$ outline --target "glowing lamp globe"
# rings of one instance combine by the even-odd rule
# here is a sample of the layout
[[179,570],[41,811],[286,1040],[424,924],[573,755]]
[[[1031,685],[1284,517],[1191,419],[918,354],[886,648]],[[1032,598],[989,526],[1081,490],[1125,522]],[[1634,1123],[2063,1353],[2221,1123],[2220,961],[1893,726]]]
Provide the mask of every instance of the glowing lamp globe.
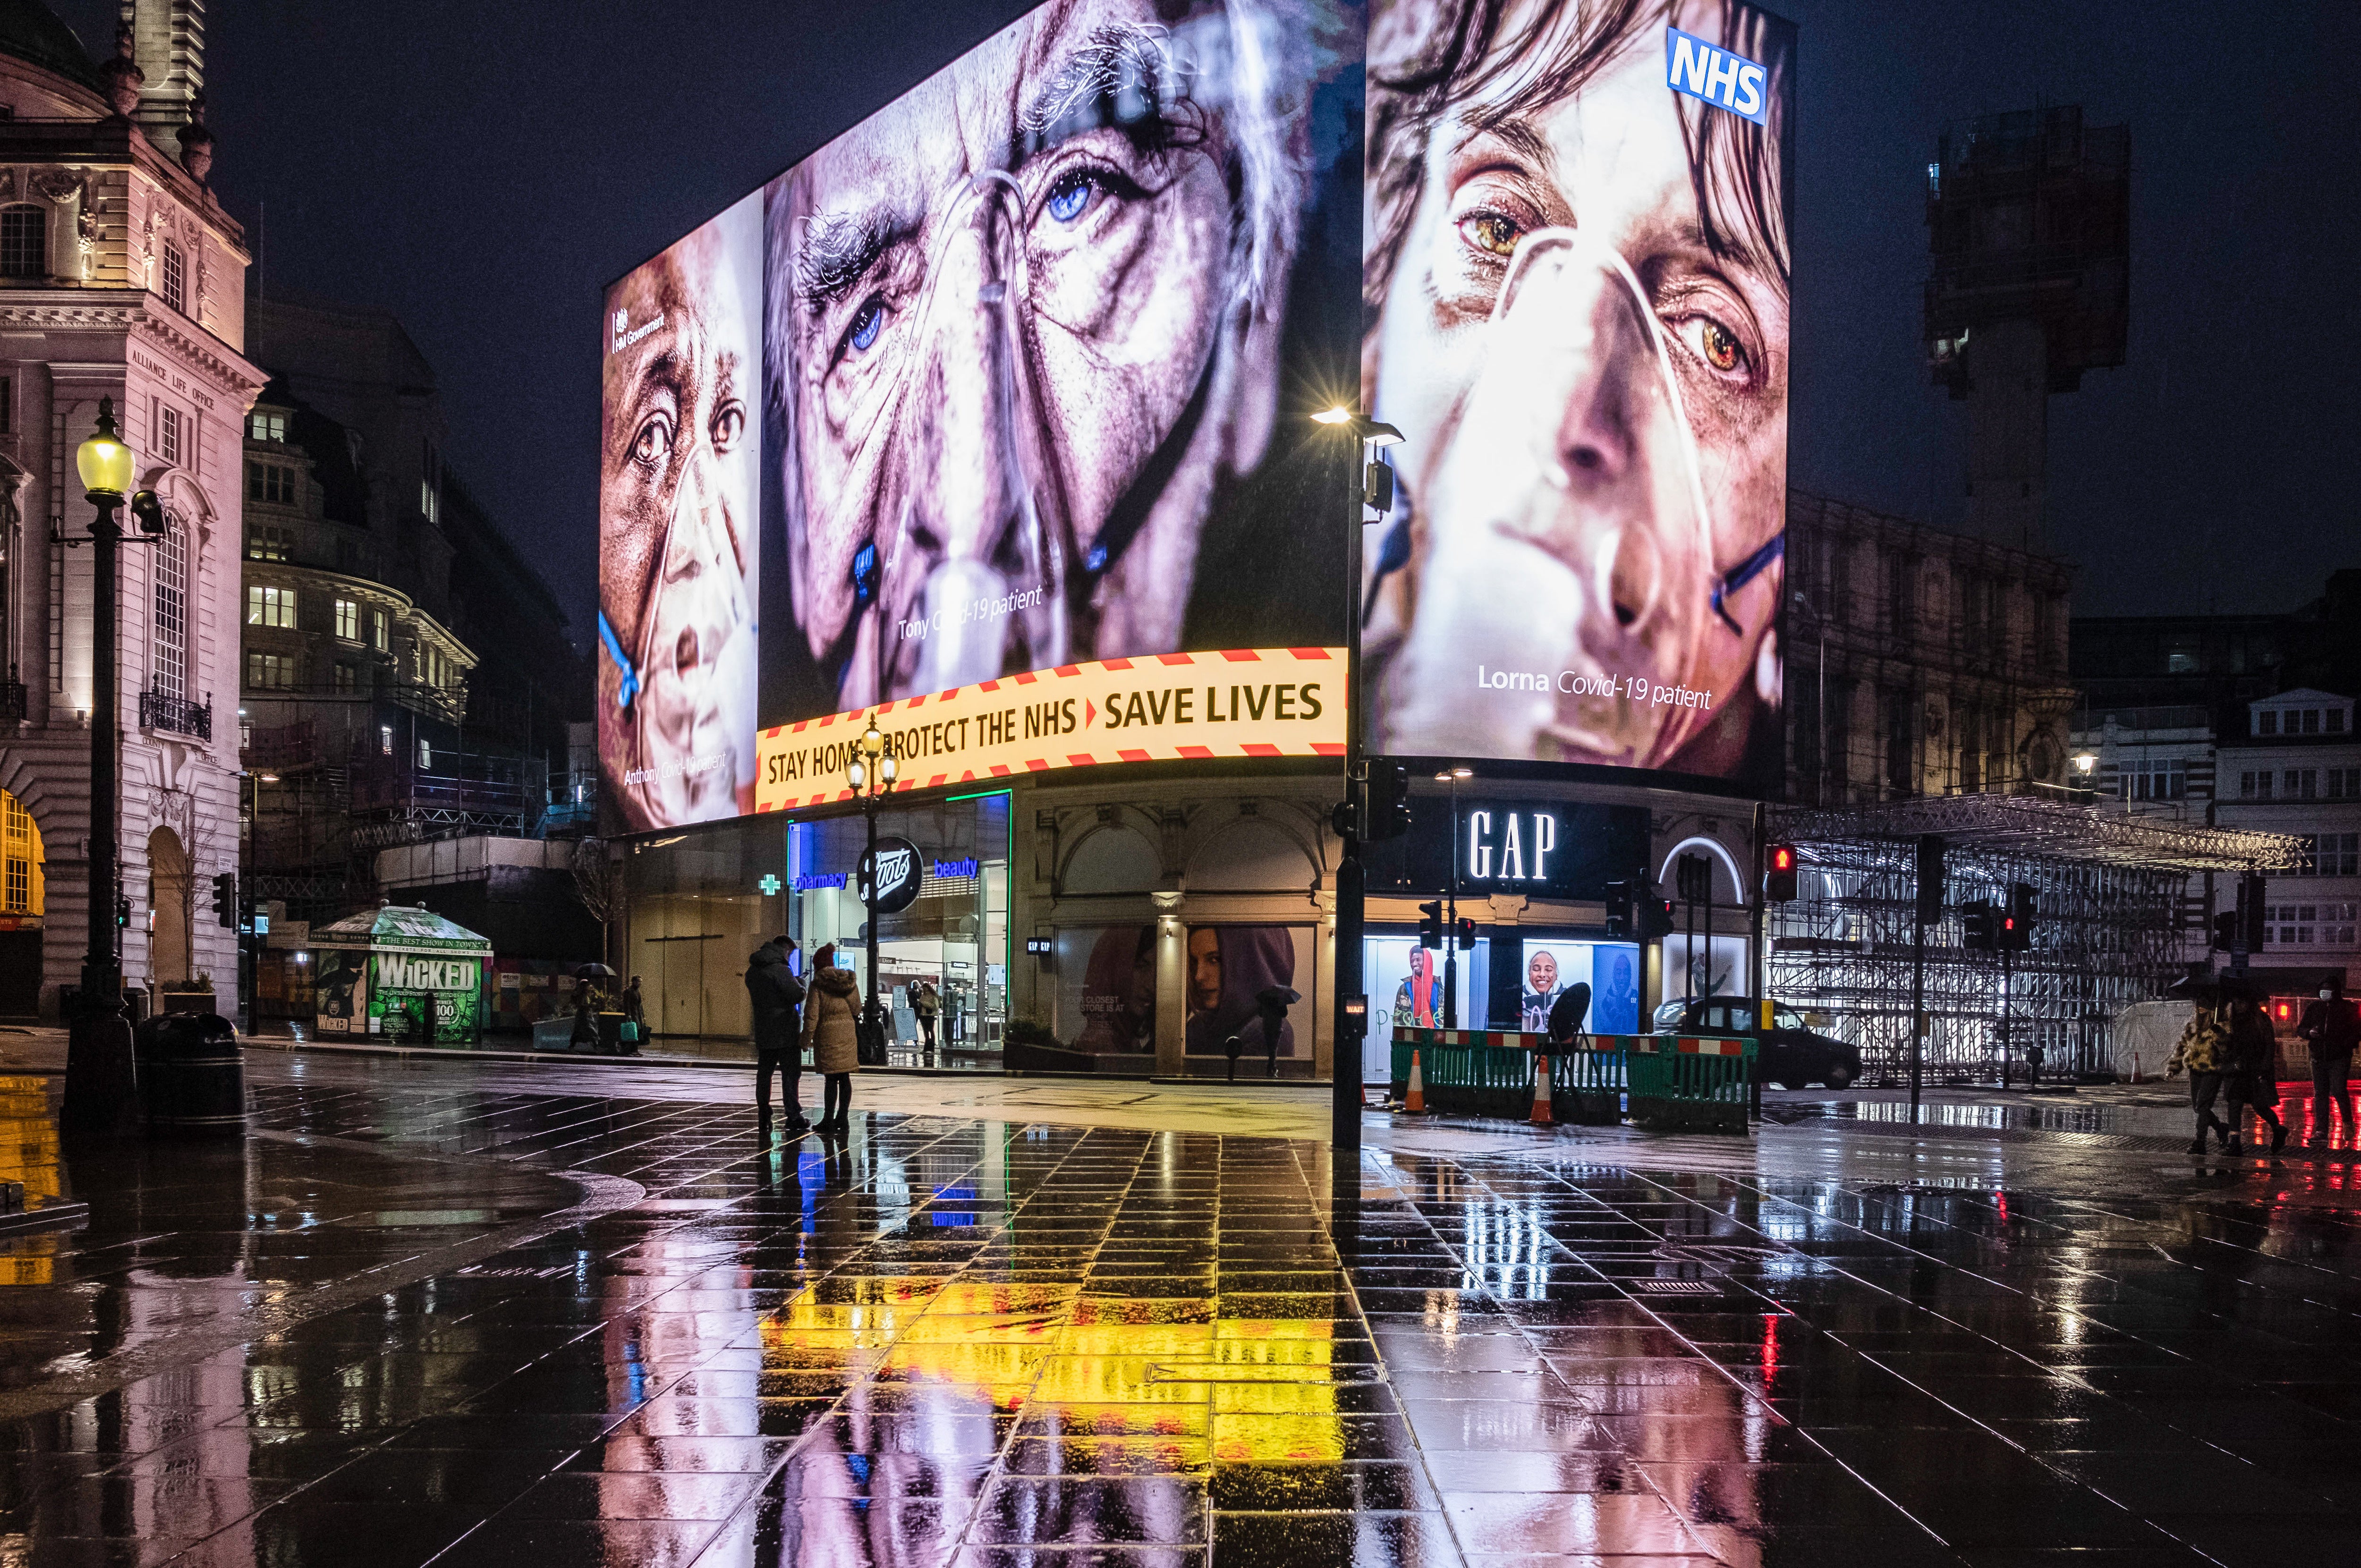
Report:
[[133,485],[135,455],[120,437],[114,422],[112,398],[102,398],[95,432],[81,444],[77,451],[77,466],[89,499],[95,503],[118,502]]

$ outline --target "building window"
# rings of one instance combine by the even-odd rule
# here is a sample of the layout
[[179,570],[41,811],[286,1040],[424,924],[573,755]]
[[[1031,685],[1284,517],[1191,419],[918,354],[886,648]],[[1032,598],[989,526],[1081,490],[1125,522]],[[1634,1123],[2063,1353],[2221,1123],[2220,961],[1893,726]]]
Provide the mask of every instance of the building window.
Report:
[[13,416],[13,378],[0,374],[0,433],[10,433],[14,432]]
[[286,416],[283,412],[257,411],[249,415],[249,439],[283,444],[286,438]]
[[2327,733],[2344,733],[2345,729],[2345,712],[2340,707],[2334,707],[2324,710],[2324,729]]
[[248,466],[248,499],[291,506],[294,502],[294,469],[289,466],[249,462]]
[[359,639],[359,609],[357,602],[337,598],[334,602],[334,630],[336,637],[345,641],[357,642]]
[[286,562],[291,557],[292,530],[283,526],[265,524],[249,524],[247,532],[247,559],[269,562]]
[[185,254],[176,246],[168,242],[161,247],[161,267],[162,292],[166,302],[175,311],[187,313]]
[[2278,713],[2274,710],[2263,710],[2256,713],[2254,717],[2255,733],[2259,736],[2269,736],[2278,734]]
[[272,653],[250,652],[247,654],[247,686],[258,690],[291,689],[296,685],[296,660],[293,656]]
[[2325,796],[2332,799],[2345,799],[2361,798],[2361,768],[2333,768],[2325,770]]
[[14,794],[0,789],[0,868],[5,868],[0,878],[0,907],[15,915],[41,915],[45,914],[44,852],[41,836],[29,813]]
[[390,646],[389,616],[384,610],[378,609],[371,612],[372,631],[371,645],[376,652],[386,652]]
[[2361,833],[2324,833],[2315,836],[2316,875],[2361,876]]
[[2286,799],[2314,799],[2317,793],[2318,771],[2312,769],[2288,769],[2281,772],[2279,797]]
[[149,690],[175,699],[186,698],[189,631],[189,576],[186,535],[177,518],[167,515],[167,532],[158,539],[150,555],[153,565],[153,597],[151,623]]
[[46,213],[38,205],[21,204],[0,208],[0,277],[25,279],[44,279],[49,274],[46,248]]
[[2119,795],[2122,799],[2141,801],[2182,799],[2187,795],[2186,760],[2129,762],[2119,775]]
[[432,742],[422,737],[416,742],[417,766],[420,771],[431,770],[433,759]]
[[394,730],[390,725],[380,725],[379,729],[380,751],[383,755],[390,756],[393,754]]
[[352,694],[357,690],[357,671],[352,663],[339,660],[335,663],[333,672],[334,690],[340,694]]
[[251,586],[247,589],[247,624],[292,630],[296,625],[296,591],[291,587]]
[[2312,923],[2318,919],[2319,907],[2315,905],[2289,904],[2265,906],[2265,940],[2277,945],[2310,946],[2314,943],[2315,928]]
[[182,441],[181,416],[178,409],[163,403],[159,400],[153,404],[157,457],[166,465],[177,466],[181,463]]

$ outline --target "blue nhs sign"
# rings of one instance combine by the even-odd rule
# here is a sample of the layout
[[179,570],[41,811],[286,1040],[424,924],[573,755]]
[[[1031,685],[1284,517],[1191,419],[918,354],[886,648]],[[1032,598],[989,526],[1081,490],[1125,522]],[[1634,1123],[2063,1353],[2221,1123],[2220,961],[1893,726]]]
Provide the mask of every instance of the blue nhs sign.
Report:
[[1678,29],[1666,28],[1668,87],[1733,113],[1759,126],[1767,126],[1767,73],[1763,66]]

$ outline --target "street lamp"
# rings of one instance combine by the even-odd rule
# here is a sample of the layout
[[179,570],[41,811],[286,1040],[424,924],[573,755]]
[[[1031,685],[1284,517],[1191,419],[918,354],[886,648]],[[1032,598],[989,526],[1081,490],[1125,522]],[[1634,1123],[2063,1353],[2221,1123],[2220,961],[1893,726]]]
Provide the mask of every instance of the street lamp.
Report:
[[879,952],[876,801],[893,789],[897,774],[896,760],[887,752],[886,740],[875,725],[873,711],[864,733],[854,744],[847,772],[849,785],[861,802],[865,818],[867,848],[865,861],[867,990],[863,1009],[864,1038],[882,1047],[883,1025],[879,1004]]
[[1362,730],[1362,535],[1369,502],[1367,470],[1377,450],[1403,442],[1400,430],[1338,404],[1311,415],[1315,423],[1352,431],[1359,439],[1358,460],[1350,465],[1346,573],[1346,742],[1345,766],[1345,828],[1336,883],[1334,1020],[1339,1032],[1332,1052],[1332,1146],[1339,1152],[1358,1155],[1361,1127],[1361,1051],[1367,1017],[1364,974],[1365,875],[1358,851],[1367,798]]
[[[91,774],[87,873],[87,949],[81,977],[80,1004],[71,1027],[61,1130],[95,1133],[126,1132],[134,1125],[136,1081],[129,1022],[124,1015],[118,927],[120,798],[117,746],[120,699],[116,618],[118,549],[126,537],[116,518],[135,478],[135,455],[115,427],[112,398],[102,398],[94,431],[76,449],[77,470],[96,514],[85,536],[53,532],[53,541],[71,548],[93,545],[93,694],[90,713]],[[145,543],[163,533],[163,519],[153,492],[140,491],[129,499]]]

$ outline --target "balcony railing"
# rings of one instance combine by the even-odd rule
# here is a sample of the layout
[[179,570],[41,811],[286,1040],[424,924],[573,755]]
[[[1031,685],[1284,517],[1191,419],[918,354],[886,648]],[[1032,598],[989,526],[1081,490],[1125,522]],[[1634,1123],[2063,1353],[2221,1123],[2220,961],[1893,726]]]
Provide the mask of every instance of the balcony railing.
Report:
[[139,724],[143,729],[168,731],[191,736],[208,742],[212,738],[212,711],[209,704],[202,705],[189,699],[153,691],[140,693]]

